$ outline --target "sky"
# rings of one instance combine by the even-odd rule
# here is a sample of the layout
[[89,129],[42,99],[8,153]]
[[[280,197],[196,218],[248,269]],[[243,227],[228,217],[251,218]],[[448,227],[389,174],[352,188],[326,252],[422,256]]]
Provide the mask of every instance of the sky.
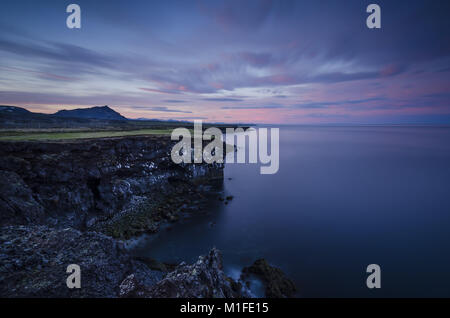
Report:
[[[450,1],[376,0],[297,1],[283,0],[234,1],[194,0],[170,1],[69,0],[2,0],[0,14],[0,104],[20,106],[36,112],[53,113],[60,109],[69,109],[108,105],[128,118],[148,118],[189,120],[200,119],[211,122],[240,122],[286,124],[321,124],[325,123],[360,124],[450,123]],[[81,7],[81,29],[68,29],[66,7],[73,2]],[[368,29],[366,8],[372,2],[381,7],[381,29]]]

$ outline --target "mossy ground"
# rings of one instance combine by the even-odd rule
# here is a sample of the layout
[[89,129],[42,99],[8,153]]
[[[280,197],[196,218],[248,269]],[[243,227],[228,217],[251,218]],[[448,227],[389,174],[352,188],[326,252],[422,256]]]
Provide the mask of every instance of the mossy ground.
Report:
[[129,136],[152,135],[171,135],[171,129],[138,129],[140,130],[116,131],[93,131],[71,132],[38,132],[34,133],[18,132],[14,133],[8,132],[9,133],[0,134],[0,141],[24,141],[31,140],[29,141],[46,140],[61,140],[82,139],[101,138],[116,137]]

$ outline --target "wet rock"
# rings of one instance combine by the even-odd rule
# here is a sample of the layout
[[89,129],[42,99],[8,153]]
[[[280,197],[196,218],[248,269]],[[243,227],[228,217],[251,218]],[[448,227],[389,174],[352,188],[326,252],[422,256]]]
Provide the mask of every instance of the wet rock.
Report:
[[125,278],[122,282],[119,287],[119,297],[124,298],[141,298],[146,297],[147,293],[148,295],[148,289],[144,286],[146,285],[141,284],[135,276],[135,274],[131,274]]
[[136,256],[135,259],[147,265],[150,269],[163,272],[168,272],[169,270],[165,263],[159,261],[150,257],[140,256]]
[[190,265],[180,264],[174,271],[167,274],[164,279],[159,282],[148,290],[145,297],[182,298],[224,298],[243,297],[248,296],[247,291],[241,285],[225,275],[223,271],[221,252],[214,248],[206,256],[200,256],[194,264]]
[[135,296],[135,291],[138,290],[138,284],[139,284],[136,279],[134,274],[130,274],[130,275],[126,277],[124,281],[120,284],[119,289],[119,296],[122,297],[130,297]]
[[251,266],[243,268],[241,279],[245,281],[248,278],[249,274],[253,274],[261,278],[265,285],[265,296],[271,298],[279,298],[292,297],[296,291],[295,284],[289,279],[285,275],[280,269],[272,266],[264,259],[257,259]]
[[[226,276],[223,272],[221,254],[214,248],[206,256],[202,256],[192,265],[181,264],[175,266],[154,261],[160,268],[155,271],[145,262],[130,256],[120,243],[109,237],[93,232],[82,232],[72,229],[53,229],[46,226],[9,226],[1,228],[0,243],[0,297],[248,297],[249,293],[241,284]],[[68,264],[78,264],[81,269],[81,289],[70,289],[66,286],[67,270]]]

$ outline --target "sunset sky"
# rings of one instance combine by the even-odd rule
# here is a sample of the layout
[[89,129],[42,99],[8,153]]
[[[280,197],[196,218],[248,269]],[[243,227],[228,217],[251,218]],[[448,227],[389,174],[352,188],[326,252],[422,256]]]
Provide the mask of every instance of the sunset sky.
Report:
[[[0,104],[21,106],[33,111],[51,113],[61,109],[108,105],[129,118],[196,119],[218,122],[244,122],[286,124],[347,123],[450,123],[450,1],[287,1],[210,1],[100,1],[73,0],[69,1],[2,0],[0,14]],[[375,2],[381,6],[382,29],[367,29],[366,24],[366,6]],[[78,30],[66,28],[66,8],[71,2],[81,6],[82,28]]]

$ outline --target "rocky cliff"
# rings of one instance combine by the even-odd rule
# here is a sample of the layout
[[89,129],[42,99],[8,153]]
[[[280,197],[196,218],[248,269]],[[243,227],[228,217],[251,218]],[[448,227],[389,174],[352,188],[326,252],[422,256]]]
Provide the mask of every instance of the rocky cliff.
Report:
[[[244,278],[238,283],[224,274],[220,252],[214,249],[191,265],[182,263],[175,266],[155,266],[146,260],[134,258],[124,247],[123,241],[143,234],[156,232],[163,223],[176,221],[179,217],[198,212],[205,205],[211,202],[207,197],[216,196],[223,182],[223,164],[173,164],[170,155],[173,143],[168,137],[153,136],[99,139],[64,142],[0,142],[0,297],[250,297]],[[289,296],[294,287],[276,270],[265,263],[266,267],[254,273],[261,274],[268,287],[268,296],[281,297]],[[82,289],[69,289],[66,285],[66,267],[72,263],[81,267]]]
[[[209,193],[223,181],[223,164],[200,164],[178,165],[171,162],[170,153],[173,143],[169,138],[153,136],[84,140],[65,142],[0,142],[0,295],[6,297],[115,297],[120,295],[122,287],[131,279],[142,288],[150,291],[168,273],[152,270],[144,263],[133,258],[123,247],[122,240],[134,237],[146,232],[155,232],[162,223],[175,221],[182,215],[197,212],[206,202]],[[187,267],[186,284],[198,279],[196,285],[189,287],[190,296],[203,295],[205,291],[222,290],[221,296],[239,296],[238,292],[232,290],[230,281],[222,272],[220,255],[215,251],[208,266],[196,267],[197,275],[191,274],[188,265],[177,266],[177,272]],[[66,287],[66,267],[70,264],[79,264],[82,271],[82,289],[72,289]],[[174,294],[164,280],[155,291],[141,296],[152,297]],[[200,275],[211,279],[204,281],[198,280]]]
[[66,142],[0,142],[0,225],[25,224],[50,224],[55,227],[71,227],[81,230],[94,229],[117,238],[128,238],[146,231],[155,231],[160,221],[176,219],[182,210],[195,209],[202,198],[202,192],[209,181],[223,179],[223,164],[206,164],[178,165],[171,162],[170,153],[173,144],[169,138],[156,136],[101,139]]
[[[121,242],[96,232],[82,232],[72,229],[55,229],[44,226],[7,226],[2,228],[0,236],[0,297],[241,297],[246,294],[243,286],[226,277],[222,270],[222,259],[219,251],[214,249],[205,256],[200,256],[198,261],[192,265],[180,264],[170,273],[152,270],[143,263],[132,258],[123,247]],[[81,269],[81,288],[69,289],[66,285],[66,269],[69,264],[78,264]]]

